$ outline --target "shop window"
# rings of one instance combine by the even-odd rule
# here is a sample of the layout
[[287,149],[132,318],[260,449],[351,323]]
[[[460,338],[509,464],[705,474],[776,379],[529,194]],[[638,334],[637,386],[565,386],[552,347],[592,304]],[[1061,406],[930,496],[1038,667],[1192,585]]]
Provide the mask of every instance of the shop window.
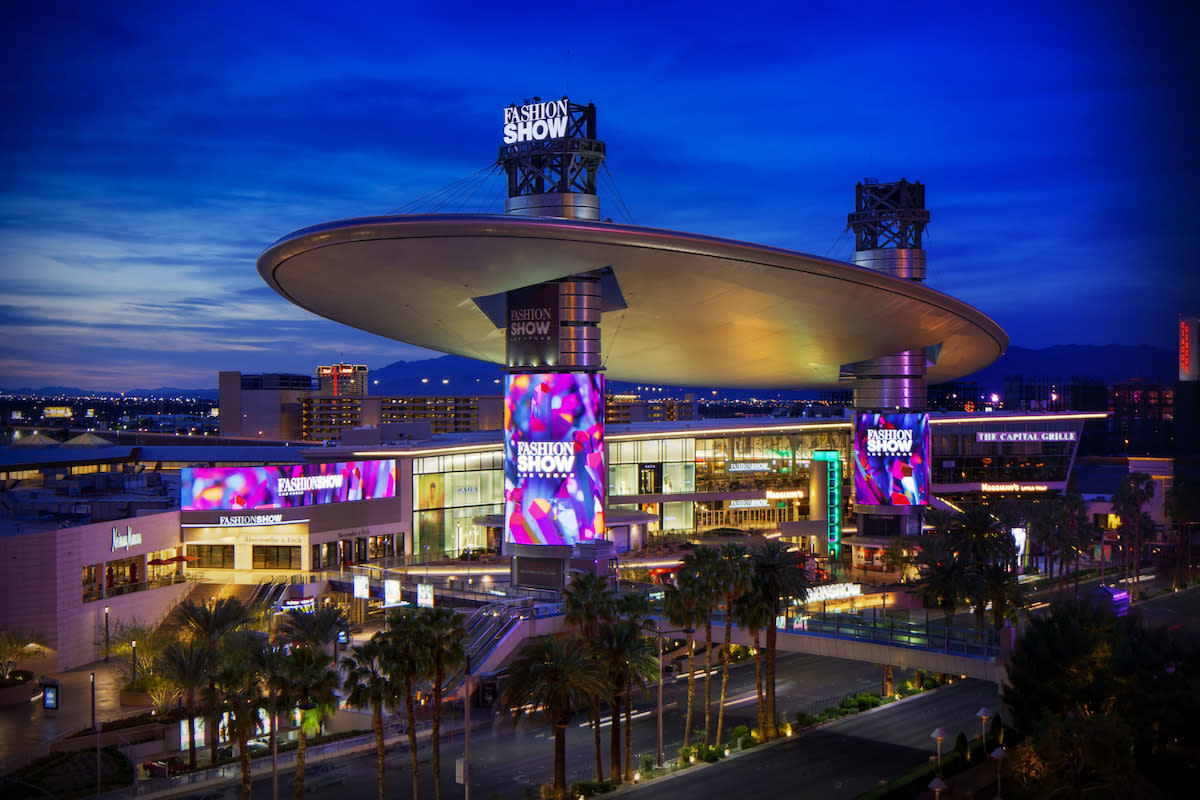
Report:
[[234,569],[234,545],[198,545],[188,544],[187,549],[187,555],[198,559],[190,564],[191,568],[204,569]]
[[296,546],[253,545],[252,550],[252,569],[276,569],[297,570],[301,569],[301,548]]

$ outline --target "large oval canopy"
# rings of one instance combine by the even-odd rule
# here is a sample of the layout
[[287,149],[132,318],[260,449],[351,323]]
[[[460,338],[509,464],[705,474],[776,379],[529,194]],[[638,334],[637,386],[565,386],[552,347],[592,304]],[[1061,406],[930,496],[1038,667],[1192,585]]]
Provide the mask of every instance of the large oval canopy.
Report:
[[929,347],[931,383],[959,378],[993,362],[1007,349],[1007,335],[986,315],[962,302],[917,283],[816,256],[699,235],[598,222],[494,215],[434,215],[349,219],[304,229],[281,239],[260,256],[257,267],[268,284],[289,301],[319,315],[385,337],[447,353],[504,364],[505,332],[484,309],[507,291],[577,274],[601,271],[606,277],[606,310],[602,318],[602,359],[609,378],[635,382],[756,388],[839,388],[845,365],[906,350]]

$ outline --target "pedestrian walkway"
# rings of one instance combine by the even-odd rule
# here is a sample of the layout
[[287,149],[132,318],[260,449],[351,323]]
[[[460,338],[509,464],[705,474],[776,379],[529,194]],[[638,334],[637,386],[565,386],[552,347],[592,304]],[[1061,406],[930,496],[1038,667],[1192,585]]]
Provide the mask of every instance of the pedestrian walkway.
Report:
[[118,681],[120,666],[115,659],[107,663],[100,661],[65,672],[38,676],[57,679],[59,683],[59,709],[53,710],[43,709],[40,695],[30,702],[0,707],[0,776],[50,752],[50,746],[55,740],[91,727],[92,689],[91,674],[95,672],[96,724],[130,715],[131,709],[120,707]]

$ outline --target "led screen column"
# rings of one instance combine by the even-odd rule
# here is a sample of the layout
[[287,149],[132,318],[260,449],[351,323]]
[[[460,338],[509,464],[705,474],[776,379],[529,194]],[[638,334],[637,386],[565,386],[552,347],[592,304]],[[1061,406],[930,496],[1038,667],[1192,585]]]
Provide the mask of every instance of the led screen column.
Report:
[[548,546],[570,547],[575,552],[581,543],[605,539],[604,502],[606,483],[604,436],[604,381],[599,369],[599,285],[593,278],[574,277],[509,292],[507,299],[507,359],[509,371],[505,384],[505,540],[516,554],[530,557],[529,547]]

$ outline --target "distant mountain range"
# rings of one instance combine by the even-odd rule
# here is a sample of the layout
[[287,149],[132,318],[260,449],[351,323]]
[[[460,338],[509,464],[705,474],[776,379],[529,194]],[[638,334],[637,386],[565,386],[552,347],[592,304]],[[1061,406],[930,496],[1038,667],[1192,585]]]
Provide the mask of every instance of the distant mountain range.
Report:
[[[978,383],[982,389],[998,392],[1007,376],[1091,379],[1107,385],[1137,379],[1150,383],[1173,383],[1177,378],[1177,355],[1172,349],[1120,345],[1100,346],[1066,345],[1035,349],[1012,346],[1003,357],[989,367],[964,377],[961,381]],[[370,393],[374,395],[493,395],[501,393],[504,370],[499,366],[447,354],[438,358],[407,362],[400,361],[369,371]],[[73,387],[54,386],[38,388],[4,388],[4,393],[30,396],[114,396],[114,392],[94,392]],[[192,397],[217,400],[217,389],[186,389],[163,387],[156,389],[132,389],[124,392],[125,396]],[[727,397],[750,398],[780,397],[794,399],[811,393],[783,390],[737,390],[720,392]],[[721,387],[662,387],[672,390],[663,394],[695,393],[700,398]],[[609,380],[609,389],[617,392],[638,391],[638,384]]]

